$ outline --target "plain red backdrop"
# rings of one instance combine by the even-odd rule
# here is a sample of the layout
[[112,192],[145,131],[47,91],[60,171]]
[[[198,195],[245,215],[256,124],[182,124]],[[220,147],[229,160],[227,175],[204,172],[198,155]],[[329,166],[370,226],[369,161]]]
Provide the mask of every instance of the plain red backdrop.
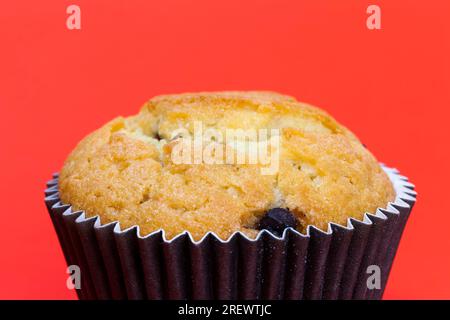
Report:
[[[418,202],[408,223],[398,252],[385,295],[386,299],[450,298],[450,244],[447,182],[450,178],[449,170],[450,42],[450,1],[375,0],[245,1],[195,1],[167,0],[163,1],[59,0],[31,1],[2,1],[0,5],[0,137],[1,141],[0,299],[75,299],[75,294],[67,289],[64,259],[43,202],[44,185],[52,173],[59,170],[67,154],[83,136],[115,116],[135,113],[144,101],[156,94],[203,90],[246,89],[267,89],[283,92],[322,107],[355,132],[380,161],[397,168],[415,184],[419,193]],[[382,30],[371,31],[366,28],[366,9],[369,4],[378,4],[382,11]],[[66,6],[77,3],[81,8],[82,30],[66,29]]]

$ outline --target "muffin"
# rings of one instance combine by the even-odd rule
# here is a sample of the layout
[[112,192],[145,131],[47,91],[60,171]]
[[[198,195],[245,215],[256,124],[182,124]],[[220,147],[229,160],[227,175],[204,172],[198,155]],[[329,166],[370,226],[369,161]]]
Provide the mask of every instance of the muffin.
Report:
[[[49,184],[47,203],[68,263],[77,264],[89,275],[79,292],[80,298],[223,299],[321,299],[380,298],[406,219],[416,196],[411,185],[395,171],[381,166],[355,135],[323,111],[288,96],[270,92],[214,92],[159,96],[148,101],[135,116],[116,118],[84,138],[67,158],[59,176]],[[375,264],[381,268],[383,287],[367,288],[367,266]]]

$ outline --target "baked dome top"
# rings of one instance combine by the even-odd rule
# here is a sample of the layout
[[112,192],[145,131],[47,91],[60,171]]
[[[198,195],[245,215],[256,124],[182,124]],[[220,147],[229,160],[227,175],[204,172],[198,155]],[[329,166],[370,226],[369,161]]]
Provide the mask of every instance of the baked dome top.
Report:
[[[303,233],[308,224],[326,230],[329,221],[345,225],[349,216],[360,220],[366,212],[373,212],[394,199],[395,193],[391,182],[374,157],[349,130],[339,124],[324,111],[284,95],[268,92],[212,92],[157,96],[145,104],[137,115],[116,118],[90,134],[79,143],[66,160],[60,174],[59,187],[61,200],[77,210],[84,210],[88,216],[100,215],[102,223],[119,221],[122,228],[138,225],[142,236],[162,228],[169,239],[187,230],[198,240],[210,230],[225,240],[237,230],[253,238],[258,232],[258,223],[270,208],[287,208],[297,219],[297,229]],[[248,158],[246,162],[226,161],[211,163],[197,157],[210,154],[221,160],[219,149],[223,151],[223,159],[232,153],[235,160],[243,154]],[[256,163],[250,161],[252,146],[259,145],[269,141],[266,159],[258,158]],[[235,135],[234,145],[226,139],[232,130],[246,130],[244,136]],[[178,150],[191,150],[191,154],[182,161],[173,155],[187,154]],[[259,135],[266,128],[267,135]],[[266,170],[273,165],[274,170]]]

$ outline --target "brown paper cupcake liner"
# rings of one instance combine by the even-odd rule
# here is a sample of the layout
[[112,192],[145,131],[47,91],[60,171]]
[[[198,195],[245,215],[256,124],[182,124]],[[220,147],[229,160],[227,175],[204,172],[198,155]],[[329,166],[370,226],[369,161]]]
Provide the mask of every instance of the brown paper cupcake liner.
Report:
[[[416,193],[412,184],[395,170],[383,166],[394,186],[397,194],[394,202],[372,214],[366,213],[361,221],[349,217],[346,226],[330,223],[326,232],[309,225],[305,235],[291,228],[286,229],[280,238],[263,229],[254,240],[239,232],[235,232],[228,240],[222,240],[213,233],[208,233],[199,241],[194,241],[189,233],[185,232],[170,240],[166,239],[163,229],[144,236],[140,236],[138,226],[122,230],[119,222],[102,224],[99,216],[87,217],[83,211],[73,211],[70,205],[61,203],[58,192],[58,174],[54,175],[47,185],[45,201],[68,265],[79,265],[81,272],[81,288],[76,291],[80,299],[241,299],[247,300],[262,299],[381,299],[397,248],[405,225],[416,198]],[[367,268],[372,265],[379,266],[381,273],[381,289],[369,289],[367,285]]]

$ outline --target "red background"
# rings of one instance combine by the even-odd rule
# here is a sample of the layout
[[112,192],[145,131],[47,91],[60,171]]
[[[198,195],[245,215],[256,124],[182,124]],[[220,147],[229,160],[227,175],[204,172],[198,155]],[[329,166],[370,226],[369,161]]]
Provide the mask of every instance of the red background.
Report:
[[[449,213],[444,201],[448,199],[449,162],[450,48],[450,2],[446,0],[423,1],[401,0],[342,1],[338,0],[290,1],[229,1],[166,1],[59,0],[31,1],[2,1],[0,5],[0,106],[1,174],[0,298],[75,299],[75,294],[64,286],[66,277],[64,260],[43,201],[44,185],[54,171],[59,170],[66,155],[83,136],[115,116],[135,113],[144,101],[156,94],[203,90],[246,89],[268,89],[283,92],[322,107],[355,132],[380,161],[397,168],[415,183],[419,194],[418,201],[405,231],[385,295],[386,299],[450,298]],[[378,4],[382,11],[382,30],[369,31],[366,27],[366,9],[369,4]],[[66,29],[66,7],[73,2],[82,8],[82,30]]]

